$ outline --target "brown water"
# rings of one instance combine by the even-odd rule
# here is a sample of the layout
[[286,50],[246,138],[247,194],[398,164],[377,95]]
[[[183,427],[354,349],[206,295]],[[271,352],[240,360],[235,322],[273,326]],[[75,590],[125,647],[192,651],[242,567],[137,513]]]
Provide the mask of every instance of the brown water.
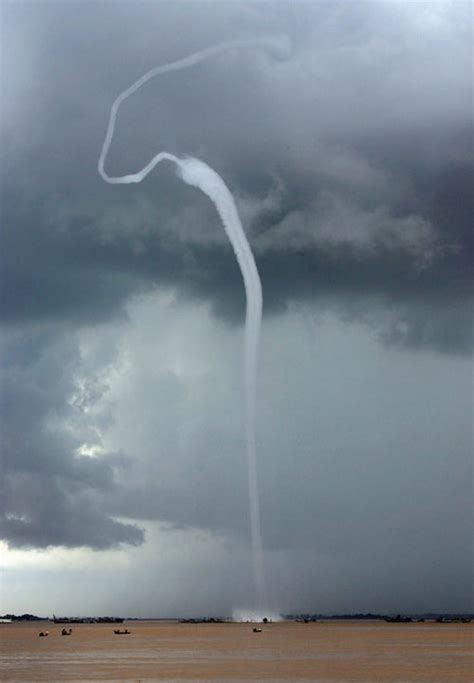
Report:
[[[148,682],[219,681],[223,682],[252,681],[316,681],[322,683],[413,683],[418,682],[443,683],[472,683],[474,679],[473,644],[474,624],[391,624],[383,622],[328,622],[308,624],[285,622],[265,625],[262,633],[254,633],[249,624],[182,624],[171,622],[128,622],[129,635],[115,635],[113,624],[72,625],[72,636],[61,637],[61,625],[43,623],[0,624],[0,681],[105,681]],[[39,630],[49,630],[49,637],[38,638]]]

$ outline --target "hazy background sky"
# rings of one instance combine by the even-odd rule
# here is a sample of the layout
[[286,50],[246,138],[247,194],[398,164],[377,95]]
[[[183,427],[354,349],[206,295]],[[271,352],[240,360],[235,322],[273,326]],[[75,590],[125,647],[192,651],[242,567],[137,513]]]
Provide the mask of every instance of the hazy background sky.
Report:
[[463,0],[428,2],[216,2],[2,2],[1,395],[1,611],[144,616],[226,614],[253,601],[243,430],[243,327],[245,301],[240,272],[210,200],[177,179],[171,166],[162,163],[141,185],[108,186],[95,169],[113,99],[148,69],[223,41],[285,34],[289,50],[273,54],[257,47],[231,50],[195,67],[152,80],[121,108],[107,169],[111,175],[135,172],[160,150],[197,156],[218,170],[234,194],[262,278],[264,305],[258,396],[258,457],[265,564],[271,607],[284,612],[473,610],[472,589],[472,39],[472,4]]

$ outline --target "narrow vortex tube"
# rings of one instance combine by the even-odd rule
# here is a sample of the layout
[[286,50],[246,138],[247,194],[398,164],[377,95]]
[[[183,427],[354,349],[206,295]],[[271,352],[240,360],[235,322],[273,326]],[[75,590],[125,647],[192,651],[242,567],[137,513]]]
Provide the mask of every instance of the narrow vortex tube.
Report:
[[211,199],[218,213],[232,246],[242,274],[246,296],[245,348],[245,436],[247,463],[250,526],[256,598],[256,607],[260,609],[266,606],[265,588],[256,456],[256,418],[257,368],[262,309],[262,287],[255,260],[244,232],[233,196],[220,175],[201,160],[191,157],[179,158],[165,151],[159,152],[140,170],[134,173],[116,177],[108,175],[103,167],[114,135],[116,118],[120,105],[150,79],[162,74],[191,67],[228,49],[251,45],[278,46],[278,39],[270,39],[225,43],[198,52],[177,61],[156,67],[146,73],[118,96],[112,104],[107,130],[98,162],[98,171],[103,180],[110,184],[122,184],[139,183],[162,161],[169,161],[176,165],[177,175],[187,184],[199,189]]

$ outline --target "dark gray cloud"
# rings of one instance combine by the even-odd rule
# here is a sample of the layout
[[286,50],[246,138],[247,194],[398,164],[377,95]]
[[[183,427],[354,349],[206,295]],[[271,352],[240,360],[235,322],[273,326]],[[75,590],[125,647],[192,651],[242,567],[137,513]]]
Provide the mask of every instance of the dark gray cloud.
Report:
[[[219,171],[234,193],[263,282],[265,325],[276,334],[264,343],[261,432],[262,504],[265,543],[269,553],[288,553],[279,570],[284,573],[292,553],[321,552],[350,561],[380,565],[380,555],[404,556],[413,575],[443,547],[445,554],[466,563],[470,520],[466,514],[471,440],[467,415],[472,396],[463,375],[472,347],[472,22],[471,3],[343,2],[262,2],[86,3],[4,3],[2,46],[2,239],[0,308],[3,324],[2,438],[4,445],[1,536],[13,547],[88,546],[98,549],[143,543],[145,521],[162,520],[174,527],[208,529],[242,541],[247,534],[246,483],[238,409],[240,370],[227,368],[234,338],[240,333],[246,306],[241,276],[217,216],[208,199],[178,180],[170,166],[162,165],[139,186],[108,186],[95,170],[110,108],[115,96],[147,70],[222,41],[285,34],[290,46],[286,54],[269,53],[256,47],[232,50],[194,68],[149,81],[121,110],[107,168],[114,175],[138,170],[159,150],[198,156]],[[343,334],[354,343],[353,357],[367,375],[346,383],[352,371]],[[300,311],[314,344],[298,345],[301,328],[294,311]],[[444,516],[439,514],[438,499],[446,501],[459,500]],[[440,570],[440,586],[453,576],[447,563]],[[334,331],[318,324],[335,317]],[[414,474],[410,489],[403,474],[408,468]],[[442,438],[444,422],[453,447]],[[173,297],[172,314],[162,299]],[[446,395],[457,394],[451,411]],[[433,405],[431,395],[445,396]]]
[[[469,8],[461,3],[450,11],[427,3],[410,18],[405,5],[358,4],[329,6],[246,5],[215,9],[214,3],[179,10],[163,3],[160,8],[96,5],[78,22],[75,6],[44,5],[36,8],[6,5],[6,24],[14,28],[4,50],[7,69],[4,180],[4,319],[32,315],[95,320],[113,314],[133,292],[169,283],[214,301],[216,312],[243,311],[240,281],[212,206],[170,177],[171,169],[160,169],[139,188],[105,188],[94,170],[110,104],[116,94],[148,67],[229,37],[254,37],[262,34],[264,18],[291,38],[292,52],[287,60],[277,62],[253,49],[235,52],[191,70],[166,76],[147,85],[122,110],[109,163],[116,173],[141,167],[158,148],[203,156],[225,176],[235,193],[252,206],[247,223],[261,265],[267,313],[301,297],[327,297],[328,302],[379,294],[410,330],[399,340],[448,351],[463,351],[473,343],[468,326],[446,312],[451,307],[468,309],[471,298],[472,233],[468,226],[472,210],[472,139],[470,127],[469,38],[462,21]],[[156,48],[151,51],[149,26],[140,32],[141,39],[123,39],[126,24],[145,26],[153,19]],[[20,57],[13,41],[18,35],[28,38]],[[192,28],[196,13],[208,19],[203,29]],[[170,29],[178,27],[183,39],[170,45]],[[433,322],[438,313],[452,332]],[[456,59],[456,74],[450,72],[451,60]],[[273,192],[273,204],[264,198]]]
[[[116,471],[127,467],[127,458],[118,454],[105,453],[100,460],[81,454],[80,447],[84,440],[94,435],[95,426],[91,419],[83,420],[79,398],[74,380],[79,360],[77,347],[71,340],[48,329],[40,331],[29,328],[21,334],[15,334],[2,345],[2,356],[5,366],[2,372],[2,390],[0,411],[2,430],[2,485],[0,535],[14,547],[80,546],[85,545],[95,548],[107,548],[123,542],[135,544],[143,542],[143,533],[137,527],[112,520],[101,502],[104,493],[117,492]],[[88,402],[97,398],[89,387]]]

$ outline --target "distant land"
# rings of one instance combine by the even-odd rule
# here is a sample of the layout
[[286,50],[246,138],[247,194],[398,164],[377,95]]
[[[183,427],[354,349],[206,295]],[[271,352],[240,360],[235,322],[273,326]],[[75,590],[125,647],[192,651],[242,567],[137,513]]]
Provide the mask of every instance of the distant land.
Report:
[[[308,623],[317,621],[340,620],[377,620],[395,623],[403,623],[429,621],[436,621],[440,623],[467,622],[474,620],[474,613],[440,613],[436,612],[416,614],[376,614],[370,613],[331,614],[333,615],[310,613],[287,614],[281,615],[284,620]],[[53,617],[44,617],[26,613],[20,615],[12,614],[0,615],[0,622],[37,621],[53,621],[57,623],[121,623],[125,621],[177,621],[185,623],[231,623],[234,619],[223,617],[198,617],[188,618],[170,617],[166,618],[160,617],[111,617],[107,616],[97,617],[63,617],[59,618]]]
[[12,614],[6,614],[2,616],[0,614],[0,620],[9,621],[43,621],[49,619],[46,617],[39,617],[35,615],[29,614],[16,615]]
[[[469,621],[474,618],[472,614],[431,613],[427,614],[400,614],[394,615],[367,613],[333,614],[335,615],[303,613],[304,614],[287,614],[281,615],[283,620],[307,623],[320,621],[341,620],[373,620],[385,621],[395,623],[404,623],[428,621],[448,622],[451,621]],[[215,617],[195,617],[193,618],[185,618],[179,619],[180,622],[187,623],[220,623],[233,622],[233,618]],[[263,616],[262,620],[264,623],[273,621]]]
[[57,618],[54,614],[52,617],[41,617],[30,614],[14,615],[16,614],[7,614],[0,617],[0,622],[11,621],[11,622],[24,621],[52,621],[55,623],[121,623],[125,620],[121,617],[61,617]]
[[315,614],[289,614],[283,615],[284,619],[288,620],[308,622],[335,620],[373,620],[388,621],[394,623],[403,623],[429,621],[446,622],[446,623],[460,621],[468,622],[474,619],[474,614],[470,613],[441,613],[401,614],[374,614],[368,613],[334,614],[335,615]]

